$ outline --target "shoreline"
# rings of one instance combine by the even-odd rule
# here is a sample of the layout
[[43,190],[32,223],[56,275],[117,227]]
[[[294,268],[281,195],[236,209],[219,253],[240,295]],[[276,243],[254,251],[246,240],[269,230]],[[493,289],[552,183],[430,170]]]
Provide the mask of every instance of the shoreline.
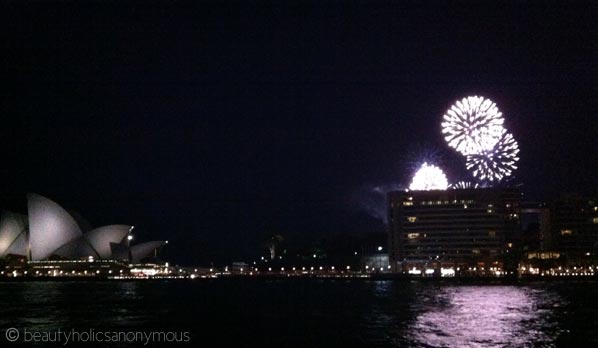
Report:
[[281,281],[310,280],[333,281],[387,281],[408,282],[443,283],[486,284],[514,284],[538,282],[543,282],[548,283],[552,282],[559,283],[564,281],[571,282],[593,282],[598,281],[598,275],[586,276],[525,276],[491,277],[476,276],[466,277],[417,277],[395,274],[373,275],[345,275],[341,276],[321,275],[277,275],[269,274],[267,275],[255,275],[251,276],[243,275],[229,275],[206,277],[151,277],[145,278],[131,277],[121,278],[99,277],[46,277],[42,276],[34,277],[6,277],[0,278],[0,283],[43,282],[150,282],[177,281],[237,281],[241,280],[246,281],[267,281],[272,280]]

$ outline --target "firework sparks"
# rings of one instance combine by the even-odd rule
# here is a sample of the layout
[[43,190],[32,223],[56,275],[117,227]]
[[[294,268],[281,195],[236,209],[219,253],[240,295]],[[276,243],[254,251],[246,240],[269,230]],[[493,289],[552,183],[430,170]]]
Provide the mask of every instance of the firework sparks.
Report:
[[517,167],[516,164],[519,159],[518,155],[519,151],[518,144],[510,133],[508,133],[504,129],[499,140],[492,149],[483,151],[477,154],[467,155],[466,168],[472,172],[473,176],[483,181],[498,182],[504,178],[510,176]]
[[492,149],[500,139],[501,134],[504,129],[503,126],[504,120],[501,113],[495,103],[490,100],[483,97],[471,96],[456,102],[445,114],[441,125],[442,131],[449,146],[464,155],[478,154],[484,151]]
[[410,190],[446,190],[448,186],[448,181],[446,176],[442,170],[438,167],[424,163],[415,174],[409,187]]
[[477,183],[473,183],[469,181],[460,181],[456,183],[451,185],[450,184],[450,188],[455,189],[474,189],[479,188],[479,184]]

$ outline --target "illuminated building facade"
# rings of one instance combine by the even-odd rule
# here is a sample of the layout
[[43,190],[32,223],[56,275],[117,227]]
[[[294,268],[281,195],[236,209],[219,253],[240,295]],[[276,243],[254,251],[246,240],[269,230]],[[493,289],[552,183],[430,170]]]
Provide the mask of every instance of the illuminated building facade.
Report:
[[502,268],[502,258],[519,238],[520,224],[519,219],[521,194],[517,189],[497,188],[459,189],[424,191],[402,191],[390,192],[388,196],[389,208],[389,254],[391,266],[395,272],[404,272],[413,268],[424,267],[430,272],[435,269],[438,273],[447,266],[453,269],[493,269]]

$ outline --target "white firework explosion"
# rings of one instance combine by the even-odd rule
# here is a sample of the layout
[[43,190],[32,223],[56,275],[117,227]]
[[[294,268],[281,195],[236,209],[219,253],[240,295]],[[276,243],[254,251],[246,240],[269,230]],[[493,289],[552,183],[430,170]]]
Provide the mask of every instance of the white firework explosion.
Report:
[[446,176],[442,170],[438,167],[433,165],[429,165],[426,163],[424,163],[415,174],[409,187],[410,190],[446,190],[448,187],[448,181]]
[[450,188],[455,189],[476,189],[480,187],[478,183],[473,183],[469,181],[460,181],[456,183],[451,185],[450,184]]
[[512,175],[512,172],[517,169],[516,164],[520,158],[518,157],[519,149],[518,144],[511,134],[504,129],[499,140],[492,149],[483,151],[477,154],[467,155],[466,168],[471,171],[474,177],[486,182],[499,182],[504,178]]
[[449,146],[464,155],[478,154],[484,151],[492,149],[500,139],[503,129],[504,119],[496,104],[489,99],[482,97],[474,96],[470,96],[454,103],[443,116],[442,131]]

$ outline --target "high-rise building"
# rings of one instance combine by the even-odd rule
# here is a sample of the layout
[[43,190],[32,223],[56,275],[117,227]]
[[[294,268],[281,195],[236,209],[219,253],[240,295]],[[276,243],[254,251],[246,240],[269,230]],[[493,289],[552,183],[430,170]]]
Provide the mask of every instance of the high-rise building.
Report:
[[554,245],[557,250],[564,253],[568,263],[573,264],[582,264],[590,262],[598,256],[598,197],[586,197],[571,195],[562,198],[553,203],[551,209],[551,216],[552,237],[554,241]]
[[525,252],[550,250],[553,247],[552,238],[550,227],[550,209],[545,203],[539,202],[522,202],[521,206],[520,215],[522,233],[520,244]]
[[518,190],[509,188],[474,188],[426,191],[398,191],[389,193],[389,259],[394,272],[403,272],[413,268],[424,267],[438,270],[442,267],[481,269],[486,270],[498,265],[502,268],[502,263],[509,252],[513,251],[520,238],[520,210],[521,194]]

